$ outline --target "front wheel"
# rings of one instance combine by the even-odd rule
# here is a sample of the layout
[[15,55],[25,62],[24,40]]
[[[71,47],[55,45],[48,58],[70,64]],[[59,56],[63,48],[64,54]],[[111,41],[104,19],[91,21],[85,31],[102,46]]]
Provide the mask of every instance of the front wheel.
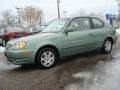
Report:
[[110,39],[106,39],[103,44],[102,51],[102,53],[107,54],[109,54],[112,50],[112,41]]
[[2,44],[5,48],[6,45],[6,42],[3,38],[2,43]]
[[57,58],[57,54],[56,54],[55,50],[54,50],[50,48],[45,48],[43,49],[38,52],[37,58],[36,62],[37,61],[36,63],[38,66],[44,68],[42,69],[47,69],[52,68],[55,64]]

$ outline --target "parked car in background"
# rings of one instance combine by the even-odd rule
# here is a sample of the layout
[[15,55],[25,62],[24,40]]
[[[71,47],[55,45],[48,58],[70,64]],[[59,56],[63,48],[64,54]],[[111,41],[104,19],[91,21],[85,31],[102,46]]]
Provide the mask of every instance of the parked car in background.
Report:
[[30,35],[29,34],[29,33],[25,31],[20,28],[5,28],[0,31],[2,33],[0,35],[1,39],[1,43],[4,47],[8,41],[13,39],[22,37]]
[[4,32],[4,31],[1,27],[0,30],[0,45],[2,45],[2,36]]
[[41,32],[41,31],[45,29],[45,26],[40,26],[42,27],[36,27],[30,28],[28,31],[30,36],[31,35],[36,34]]
[[8,61],[14,64],[20,65],[29,64],[36,64],[36,65],[46,69],[53,67],[58,59],[59,58],[67,56],[91,51],[96,50],[101,50],[102,53],[107,54],[111,52],[113,44],[115,44],[117,39],[116,30],[110,25],[95,17],[76,17],[74,18],[67,18],[56,20],[54,21],[45,28],[41,33],[34,35],[32,35],[28,37],[24,37],[19,39],[13,40],[8,42],[5,49],[5,54],[7,58]]

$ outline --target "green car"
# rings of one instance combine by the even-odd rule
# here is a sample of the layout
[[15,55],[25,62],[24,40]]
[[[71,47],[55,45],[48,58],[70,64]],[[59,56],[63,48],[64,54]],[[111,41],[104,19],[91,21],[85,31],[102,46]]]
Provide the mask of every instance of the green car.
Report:
[[115,44],[117,40],[116,30],[110,25],[104,22],[100,19],[96,17],[77,17],[73,18],[66,18],[55,20],[48,25],[42,32],[35,35],[33,35],[17,39],[9,41],[6,46],[5,50],[5,54],[7,58],[7,61],[17,65],[34,64],[43,68],[46,69],[53,67],[58,59],[59,58],[67,56],[91,51],[96,50],[101,50],[102,53],[107,54],[111,52],[113,44]]

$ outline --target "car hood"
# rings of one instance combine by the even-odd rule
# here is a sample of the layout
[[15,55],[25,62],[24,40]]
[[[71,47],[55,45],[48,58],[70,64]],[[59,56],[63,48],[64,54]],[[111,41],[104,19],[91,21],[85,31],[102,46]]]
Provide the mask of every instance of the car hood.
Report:
[[39,34],[31,35],[27,36],[16,39],[14,39],[8,42],[9,43],[6,43],[11,45],[19,41],[27,41],[25,42],[29,41],[36,40],[40,38],[46,39],[44,38],[50,38],[56,34],[58,33],[37,33]]

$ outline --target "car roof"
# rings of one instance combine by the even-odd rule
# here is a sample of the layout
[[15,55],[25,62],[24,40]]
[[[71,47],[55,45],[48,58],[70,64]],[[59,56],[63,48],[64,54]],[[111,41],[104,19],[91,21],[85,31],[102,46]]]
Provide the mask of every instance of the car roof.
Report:
[[72,19],[77,18],[96,18],[101,19],[99,17],[91,16],[81,16],[77,17],[72,17]]
[[77,16],[79,17],[75,17],[65,18],[60,18],[63,19],[69,19],[82,18],[96,18],[102,20],[101,18],[94,16]]

